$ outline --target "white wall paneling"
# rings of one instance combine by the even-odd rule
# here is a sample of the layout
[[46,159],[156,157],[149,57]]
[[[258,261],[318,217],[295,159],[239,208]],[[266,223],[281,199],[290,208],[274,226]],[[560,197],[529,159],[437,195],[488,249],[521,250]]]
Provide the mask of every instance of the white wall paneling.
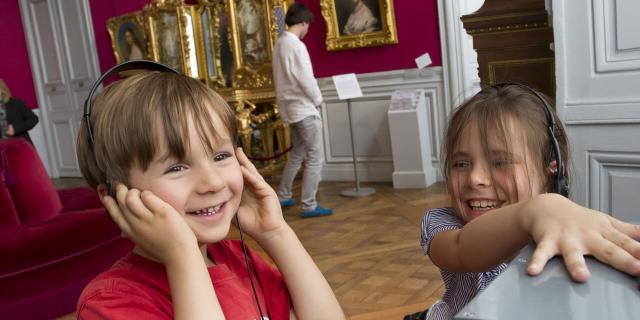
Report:
[[442,64],[444,71],[445,94],[443,105],[448,114],[455,107],[480,90],[480,80],[478,74],[478,68],[477,55],[473,47],[473,43],[472,39],[466,32],[460,19],[461,16],[472,13],[481,7],[485,0],[438,0],[438,10],[440,37],[442,56]]
[[39,120],[38,124],[28,132],[34,145],[37,151],[39,156],[42,161],[49,176],[52,176],[46,138],[45,137],[44,128],[40,109],[34,109],[33,112],[38,116]]
[[593,0],[589,2],[583,1],[572,2],[554,1],[554,29],[558,84],[558,101],[562,104],[564,119],[567,123],[583,124],[588,123],[640,123],[640,92],[637,88],[637,84],[640,79],[640,46],[633,47],[635,41],[624,35],[631,33],[637,37],[640,21],[636,18],[630,20],[629,16],[637,12],[621,12],[620,8],[637,6],[636,0],[617,0],[613,1]]
[[627,152],[588,152],[587,157],[589,164],[587,179],[594,181],[590,185],[590,193],[589,206],[604,212],[612,213],[617,218],[627,221],[631,221],[636,223],[640,223],[640,217],[637,213],[637,209],[640,205],[640,200],[637,193],[640,189],[640,152],[633,153]]
[[[352,101],[352,118],[357,149],[359,177],[364,181],[392,181],[393,164],[387,113],[393,91],[403,89],[424,89],[429,113],[432,149],[431,154],[435,166],[439,167],[440,142],[447,114],[443,103],[444,93],[441,67],[430,67],[420,71],[413,69],[389,71],[357,75],[364,97]],[[352,181],[354,178],[346,102],[339,100],[332,81],[330,77],[319,79],[319,84],[327,107],[322,111],[324,131],[325,155],[326,163],[323,170],[323,179],[330,181]]]
[[609,213],[624,220],[640,222],[640,214],[636,213],[640,202],[637,195],[640,188],[640,111],[640,42],[640,20],[636,18],[640,4],[635,0],[591,0],[587,1],[553,1],[553,22],[556,56],[557,98],[557,108],[567,127],[567,132],[572,143],[571,154],[573,161],[571,197],[577,202]]

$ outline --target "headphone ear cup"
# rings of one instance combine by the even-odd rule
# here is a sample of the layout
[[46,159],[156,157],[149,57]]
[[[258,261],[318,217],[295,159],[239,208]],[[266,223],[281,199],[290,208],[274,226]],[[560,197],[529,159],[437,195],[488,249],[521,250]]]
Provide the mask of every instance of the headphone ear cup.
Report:
[[556,192],[561,195],[568,198],[569,196],[569,187],[568,182],[566,177],[562,176],[561,176],[557,178],[558,180],[556,186]]
[[116,193],[115,184],[113,180],[108,180],[106,183],[107,187],[107,191],[108,195],[112,197],[113,199],[117,201],[116,197]]

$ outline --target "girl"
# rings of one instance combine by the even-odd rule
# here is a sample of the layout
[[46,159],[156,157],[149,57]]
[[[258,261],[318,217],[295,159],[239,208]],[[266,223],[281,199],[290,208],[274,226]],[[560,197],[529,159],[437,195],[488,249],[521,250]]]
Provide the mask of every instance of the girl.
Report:
[[582,207],[555,192],[559,187],[556,181],[565,177],[567,172],[558,168],[566,168],[568,151],[564,128],[559,122],[549,131],[550,122],[558,118],[541,95],[526,86],[515,84],[503,84],[485,88],[453,113],[446,133],[444,151],[444,174],[452,202],[452,207],[431,210],[425,214],[422,224],[421,243],[425,252],[440,269],[446,289],[445,295],[426,312],[426,319],[450,319],[505,269],[513,256],[532,240],[538,245],[526,270],[531,276],[540,274],[548,260],[556,255],[561,255],[571,276],[575,281],[584,282],[590,277],[583,255],[592,255],[601,261],[632,275],[640,275],[640,244],[632,239],[640,239],[640,227],[619,221],[606,214]]

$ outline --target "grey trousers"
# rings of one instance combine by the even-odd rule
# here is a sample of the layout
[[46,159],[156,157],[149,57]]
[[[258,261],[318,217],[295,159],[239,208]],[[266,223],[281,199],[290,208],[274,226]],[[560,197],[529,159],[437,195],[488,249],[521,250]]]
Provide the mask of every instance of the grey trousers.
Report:
[[283,172],[278,190],[278,195],[280,199],[288,199],[293,196],[291,188],[294,179],[304,160],[305,165],[303,175],[301,201],[303,211],[308,211],[313,210],[317,207],[316,196],[319,183],[321,179],[321,172],[324,160],[324,153],[321,118],[317,116],[309,116],[298,122],[290,124],[290,128],[292,148],[288,155],[289,157]]

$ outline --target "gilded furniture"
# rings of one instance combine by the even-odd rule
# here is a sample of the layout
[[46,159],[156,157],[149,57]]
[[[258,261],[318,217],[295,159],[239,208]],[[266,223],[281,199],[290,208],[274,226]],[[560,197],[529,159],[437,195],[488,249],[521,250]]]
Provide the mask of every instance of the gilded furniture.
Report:
[[202,0],[201,4],[216,13],[216,19],[212,20],[218,43],[217,52],[220,62],[218,71],[224,81],[214,84],[220,94],[235,107],[241,143],[244,149],[248,150],[254,162],[261,165],[264,174],[284,163],[286,156],[274,157],[285,152],[290,145],[288,126],[280,119],[278,110],[275,104],[275,91],[273,83],[271,61],[274,43],[278,37],[284,30],[284,18],[287,4],[279,0],[234,0],[230,1],[214,0]]
[[489,84],[511,81],[523,83],[538,89],[551,97],[555,97],[555,72],[554,53],[551,48],[553,41],[553,30],[550,22],[550,18],[545,8],[545,0],[518,0],[510,1],[486,0],[479,10],[471,14],[461,17],[465,30],[473,37],[473,43],[478,55],[479,75],[482,83]]

